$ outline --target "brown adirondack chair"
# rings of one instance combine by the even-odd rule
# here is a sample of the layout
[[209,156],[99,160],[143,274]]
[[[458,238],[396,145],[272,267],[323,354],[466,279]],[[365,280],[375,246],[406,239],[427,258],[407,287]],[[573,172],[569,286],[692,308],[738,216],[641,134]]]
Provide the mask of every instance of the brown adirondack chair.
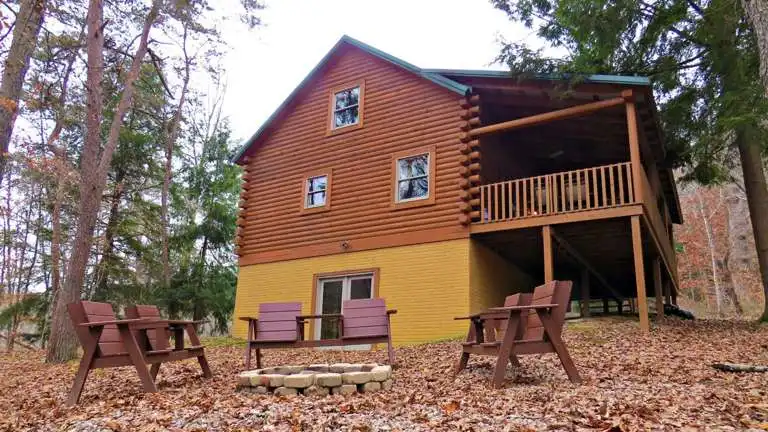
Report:
[[[471,354],[487,355],[497,357],[492,383],[494,387],[502,387],[508,361],[515,365],[519,364],[518,355],[553,352],[557,354],[570,380],[575,383],[580,383],[581,379],[564,343],[560,337],[568,304],[572,285],[572,281],[552,281],[536,288],[531,296],[518,296],[516,305],[492,308],[483,313],[468,317],[472,321],[466,342],[462,343],[462,351],[457,367],[457,373],[465,368]],[[507,298],[513,304],[513,299]]]
[[[107,303],[82,301],[68,304],[69,315],[84,351],[67,403],[72,406],[78,402],[90,370],[113,367],[134,366],[146,392],[157,392],[153,377],[147,369],[146,365],[186,359],[198,355],[195,350],[175,351],[169,347],[167,339],[157,337],[155,346],[150,346],[147,334],[148,330],[161,330],[167,328],[168,322],[143,319],[116,320],[112,306]],[[204,369],[204,373],[208,378],[211,372]]]
[[301,319],[301,303],[297,302],[287,303],[263,303],[259,305],[259,313],[258,318],[250,317],[240,317],[241,320],[248,321],[248,336],[245,357],[246,368],[250,369],[252,348],[256,350],[256,367],[261,369],[261,349],[276,348],[285,348],[300,347],[299,342],[303,340],[303,323]]
[[[173,335],[174,341],[173,351],[185,351],[190,354],[188,358],[196,357],[200,365],[205,377],[210,377],[212,374],[204,352],[204,348],[197,334],[195,326],[205,321],[171,320],[163,320],[158,307],[154,305],[135,305],[126,308],[125,313],[127,319],[144,319],[156,321],[162,321],[167,323],[167,327],[162,329],[153,329],[147,330],[147,337],[149,345],[151,349],[158,349],[162,342],[157,339],[163,338],[165,347],[168,345],[169,336]],[[160,367],[160,363],[156,363],[152,365],[150,372],[155,379]],[[187,346],[184,345],[184,332],[188,335],[191,345]]]

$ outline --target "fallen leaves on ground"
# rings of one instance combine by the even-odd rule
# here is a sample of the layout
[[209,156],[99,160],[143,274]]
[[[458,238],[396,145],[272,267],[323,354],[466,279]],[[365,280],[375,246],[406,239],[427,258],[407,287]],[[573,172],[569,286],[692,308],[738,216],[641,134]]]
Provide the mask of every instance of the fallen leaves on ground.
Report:
[[[737,374],[718,371],[709,366],[715,362],[768,364],[768,327],[743,322],[711,321],[686,322],[670,319],[656,326],[649,336],[641,335],[636,322],[616,317],[569,323],[563,335],[585,383],[577,385],[570,384],[555,354],[522,356],[519,370],[508,369],[506,387],[496,390],[489,387],[493,358],[472,356],[468,369],[454,379],[451,371],[461,349],[458,341],[397,348],[397,365],[393,390],[363,395],[285,398],[236,392],[236,374],[242,370],[242,348],[219,346],[207,349],[215,378],[203,379],[194,360],[163,365],[158,378],[159,393],[142,394],[136,373],[128,368],[92,371],[79,406],[69,408],[63,405],[77,367],[76,361],[63,365],[44,365],[42,353],[0,356],[0,430],[69,431],[286,431],[319,430],[372,431],[482,430],[511,431],[566,430],[570,431],[699,430],[768,430],[768,373]],[[269,350],[264,354],[265,365],[384,361],[386,352],[354,352],[295,350]]]

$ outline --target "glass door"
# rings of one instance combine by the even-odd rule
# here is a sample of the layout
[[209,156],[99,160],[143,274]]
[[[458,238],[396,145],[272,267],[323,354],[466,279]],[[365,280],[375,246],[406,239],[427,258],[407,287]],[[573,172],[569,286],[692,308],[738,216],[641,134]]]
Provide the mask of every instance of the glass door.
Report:
[[[374,290],[372,273],[344,276],[318,279],[316,314],[341,314],[343,301],[353,299],[367,299],[372,298]],[[334,339],[340,337],[339,322],[338,318],[323,318],[317,320],[315,324],[315,339]],[[363,349],[369,346],[359,346]]]

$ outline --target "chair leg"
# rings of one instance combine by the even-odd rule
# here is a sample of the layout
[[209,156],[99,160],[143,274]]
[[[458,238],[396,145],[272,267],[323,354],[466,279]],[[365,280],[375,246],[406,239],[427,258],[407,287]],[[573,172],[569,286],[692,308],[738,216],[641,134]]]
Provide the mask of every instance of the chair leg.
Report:
[[199,356],[197,356],[198,363],[199,363],[203,373],[204,378],[210,378],[212,377],[212,373],[211,371],[205,355],[204,353]]
[[84,357],[82,359],[71,390],[68,398],[66,404],[70,406],[77,404],[79,400],[81,394],[84,387],[85,382],[90,371],[91,361]]
[[246,370],[250,370],[251,368],[251,346],[250,342],[247,342],[245,350],[245,366]]
[[517,356],[514,353],[510,355],[509,360],[510,364],[515,367],[520,367],[521,365]]
[[256,363],[257,369],[261,369],[262,367],[261,350],[258,348],[257,347],[255,351],[256,357]]
[[90,330],[92,338],[85,347],[84,354],[81,360],[73,385],[66,403],[69,406],[77,404],[81,395],[83,388],[92,365],[103,329],[103,327],[99,327]]
[[515,312],[511,312],[508,320],[507,321],[507,327],[504,333],[504,338],[497,354],[497,359],[492,380],[493,387],[500,388],[503,384],[506,370],[506,366],[513,353],[512,351],[514,344],[521,315],[519,311]]
[[540,311],[539,316],[550,343],[557,354],[561,362],[570,381],[577,384],[581,383],[582,381],[577,369],[566,347],[549,315]]
[[146,366],[146,360],[142,352],[139,348],[137,341],[134,334],[127,325],[118,325],[118,328],[123,339],[125,347],[141,381],[145,392],[157,392],[157,388]]
[[388,355],[389,365],[393,367],[394,369],[395,363],[395,357],[394,350],[392,344],[391,335],[390,335],[387,342],[388,348]]
[[160,369],[161,364],[159,363],[153,363],[150,369],[150,374],[153,381],[156,381],[158,373]]
[[455,369],[455,374],[459,373],[467,367],[468,361],[470,357],[470,353],[464,352],[462,352],[458,361],[456,364]]

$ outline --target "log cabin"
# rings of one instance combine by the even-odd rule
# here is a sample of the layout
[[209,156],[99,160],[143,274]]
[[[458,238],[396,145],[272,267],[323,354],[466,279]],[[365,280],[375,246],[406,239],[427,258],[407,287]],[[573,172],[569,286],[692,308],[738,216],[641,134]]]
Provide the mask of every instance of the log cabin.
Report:
[[[237,234],[239,269],[234,317],[255,315],[261,302],[301,301],[306,314],[339,313],[345,299],[380,297],[399,312],[393,321],[394,344],[411,344],[460,336],[466,324],[451,318],[502,304],[507,294],[528,291],[545,280],[566,279],[575,281],[572,299],[586,316],[596,302],[596,313],[624,307],[638,313],[641,329],[648,331],[650,308],[663,315],[663,303],[675,303],[678,283],[672,225],[682,222],[679,201],[656,111],[650,81],[645,77],[595,75],[573,82],[546,75],[523,80],[501,71],[422,69],[345,35],[241,148],[234,159],[244,170]],[[336,338],[336,323],[320,321],[309,324],[308,338]],[[245,323],[234,319],[233,334],[245,337]]]

